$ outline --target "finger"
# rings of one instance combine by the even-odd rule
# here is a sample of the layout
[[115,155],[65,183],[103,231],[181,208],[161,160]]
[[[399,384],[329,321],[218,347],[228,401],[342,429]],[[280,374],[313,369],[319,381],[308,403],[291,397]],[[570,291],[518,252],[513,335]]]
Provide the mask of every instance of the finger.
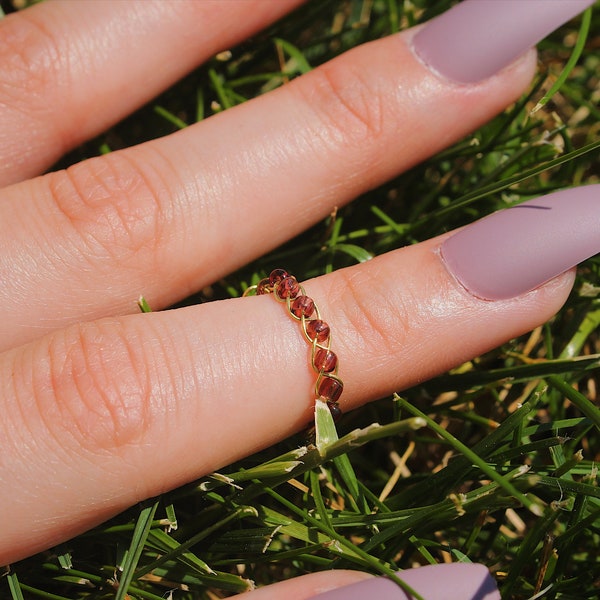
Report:
[[[133,315],[73,326],[0,356],[0,404],[3,451],[0,457],[0,505],[7,506],[18,494],[19,504],[1,514],[0,563],[6,563],[64,539],[141,500],[208,473],[285,437],[307,424],[312,419],[315,376],[308,363],[309,349],[297,325],[281,305],[268,295],[217,302],[160,313]],[[343,411],[414,384],[488,350],[546,321],[565,301],[574,278],[570,271],[531,291],[527,291],[553,274],[546,266],[553,263],[556,273],[599,250],[597,232],[600,225],[596,201],[599,186],[589,186],[581,196],[567,199],[557,195],[548,205],[537,199],[532,210],[517,208],[491,222],[501,224],[491,237],[486,226],[461,230],[459,241],[441,245],[446,236],[382,256],[366,263],[307,282],[305,287],[334,333],[332,349],[340,358],[340,375],[345,383]],[[476,258],[483,257],[516,297],[484,300],[469,274],[477,273]],[[488,241],[462,261],[463,269],[448,268],[479,235]],[[517,256],[521,269],[514,282],[512,272]]]
[[293,600],[309,600],[322,593],[354,584],[372,578],[368,574],[355,571],[341,570],[334,570],[325,572],[318,572],[276,583],[235,597],[245,600],[279,600],[284,597]]
[[[372,597],[378,600],[412,600],[399,585],[383,577],[371,577],[364,574],[350,571],[329,571],[305,576],[274,584],[243,596],[249,600],[274,600],[285,597],[295,600],[361,600]],[[465,563],[431,565],[402,571],[397,574],[413,590],[429,600],[448,600],[448,590],[452,590],[452,598],[463,600],[500,600],[498,589],[487,568],[481,564]]]
[[66,151],[102,131],[153,97],[217,51],[230,47],[278,18],[299,4],[301,0],[242,0],[223,2],[215,0],[167,2],[143,0],[123,2],[106,0],[102,2],[73,2],[63,1],[43,3],[0,20],[0,186],[40,173],[50,166]]
[[90,161],[6,190],[0,203],[0,237],[3,241],[0,302],[5,319],[0,324],[0,340],[7,347],[73,322],[136,310],[133,301],[142,292],[157,310],[213,281],[293,236],[360,194],[450,144],[493,116],[521,93],[532,76],[536,57],[530,53],[499,75],[477,84],[457,85],[432,73],[416,58],[410,45],[414,31],[362,46],[270,94],[227,111],[169,137]]

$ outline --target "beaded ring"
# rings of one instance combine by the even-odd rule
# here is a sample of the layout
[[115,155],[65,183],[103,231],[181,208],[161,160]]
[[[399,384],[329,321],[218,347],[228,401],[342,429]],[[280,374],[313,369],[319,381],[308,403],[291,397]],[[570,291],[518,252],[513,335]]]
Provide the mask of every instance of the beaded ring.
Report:
[[298,282],[296,278],[283,269],[276,269],[271,272],[269,277],[246,289],[242,296],[271,294],[278,302],[286,304],[288,314],[295,320],[300,322],[304,336],[311,346],[311,365],[317,376],[314,391],[316,400],[325,401],[335,421],[341,417],[342,412],[338,402],[343,390],[343,381],[337,376],[338,368],[338,359],[336,354],[331,351],[331,335],[329,325],[321,319],[320,313],[313,299],[307,296],[303,288]]

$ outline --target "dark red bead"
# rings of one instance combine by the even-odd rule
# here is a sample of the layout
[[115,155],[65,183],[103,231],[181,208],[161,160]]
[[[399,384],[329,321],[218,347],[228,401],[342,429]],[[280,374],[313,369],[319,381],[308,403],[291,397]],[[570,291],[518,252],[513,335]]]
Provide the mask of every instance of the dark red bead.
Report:
[[309,321],[306,325],[306,331],[308,335],[311,340],[316,340],[320,342],[327,340],[330,334],[330,329],[327,323],[318,319]]
[[327,404],[334,421],[335,422],[339,421],[342,415],[342,411],[338,403],[329,401],[328,400]]
[[337,379],[327,376],[323,376],[318,385],[317,391],[320,397],[329,402],[337,402],[343,391],[343,383]]
[[337,355],[333,352],[326,349],[320,348],[315,351],[314,357],[314,364],[316,368],[320,371],[325,372],[333,372],[337,365]]
[[289,277],[289,273],[282,269],[274,269],[270,274],[269,279],[271,286],[274,286],[285,278]]
[[266,278],[260,281],[257,285],[256,290],[256,294],[259,295],[263,295],[269,293],[270,293],[271,289],[270,288],[270,280]]
[[309,296],[299,295],[291,304],[291,311],[297,318],[301,318],[303,316],[307,318],[311,317],[315,310],[315,305],[313,300]]
[[299,294],[300,290],[300,286],[295,277],[289,276],[284,278],[278,283],[276,288],[276,292],[279,298],[283,300],[288,298],[293,299]]

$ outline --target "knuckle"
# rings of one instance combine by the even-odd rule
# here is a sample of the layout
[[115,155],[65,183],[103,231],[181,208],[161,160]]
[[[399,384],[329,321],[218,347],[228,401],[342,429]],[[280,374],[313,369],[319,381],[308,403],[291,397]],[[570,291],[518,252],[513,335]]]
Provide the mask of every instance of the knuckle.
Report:
[[149,428],[152,414],[150,408],[151,384],[142,349],[129,340],[119,321],[101,321],[71,327],[52,337],[47,348],[47,369],[40,371],[34,380],[33,391],[39,413],[42,417],[50,434],[57,438],[62,447],[73,445],[92,454],[115,451],[140,442]]
[[398,354],[399,348],[403,347],[410,334],[411,327],[408,315],[409,311],[404,310],[404,304],[400,298],[380,291],[381,286],[374,269],[360,270],[347,269],[338,272],[342,278],[339,290],[343,290],[337,301],[342,315],[348,325],[345,329],[344,335],[349,338],[350,348],[361,348],[361,352],[366,360],[375,364],[384,356],[393,356]]
[[25,92],[29,101],[40,98],[40,109],[46,105],[45,97],[40,92],[49,85],[55,82],[63,60],[55,38],[43,23],[33,19],[26,10],[12,18],[7,18],[2,28],[0,38],[0,62],[2,74],[0,81],[0,86],[3,98],[22,99]]
[[48,184],[51,200],[61,216],[81,239],[88,255],[104,258],[108,257],[124,265],[133,256],[153,256],[163,234],[164,215],[169,191],[159,177],[150,173],[150,169],[144,168],[142,160],[131,158],[126,151],[107,155],[80,163],[61,172],[48,175]]
[[350,57],[344,57],[343,63],[334,62],[323,65],[310,73],[312,79],[310,85],[298,85],[304,101],[317,115],[319,122],[325,125],[317,131],[319,137],[354,144],[358,144],[368,141],[374,141],[383,134],[383,105],[379,95],[359,63],[354,65]]

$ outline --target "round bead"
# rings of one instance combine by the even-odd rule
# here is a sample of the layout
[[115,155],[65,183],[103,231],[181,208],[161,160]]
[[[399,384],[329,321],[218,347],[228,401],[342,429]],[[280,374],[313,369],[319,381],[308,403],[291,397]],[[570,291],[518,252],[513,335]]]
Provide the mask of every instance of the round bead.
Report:
[[327,340],[330,334],[330,329],[327,323],[319,319],[315,319],[306,323],[306,331],[310,339],[314,341],[315,339],[320,342]]
[[320,396],[328,402],[337,402],[343,391],[343,385],[341,381],[328,376],[323,376],[318,385],[317,391]]
[[289,273],[282,269],[275,269],[270,273],[269,279],[271,287],[275,285],[285,278],[289,277]]
[[291,312],[298,318],[304,317],[308,318],[314,313],[315,309],[315,305],[313,300],[307,296],[299,295],[291,304]]
[[289,276],[282,279],[278,283],[276,288],[276,292],[279,298],[283,300],[289,298],[293,299],[299,294],[300,290],[300,285],[294,276]]
[[263,295],[269,293],[270,293],[270,280],[266,278],[261,280],[260,280],[256,288],[256,295]]
[[337,365],[337,355],[333,352],[324,348],[320,348],[315,351],[314,357],[314,365],[317,370],[328,373],[334,371]]
[[342,411],[338,403],[329,401],[328,400],[327,404],[334,421],[335,422],[339,421],[342,415]]

